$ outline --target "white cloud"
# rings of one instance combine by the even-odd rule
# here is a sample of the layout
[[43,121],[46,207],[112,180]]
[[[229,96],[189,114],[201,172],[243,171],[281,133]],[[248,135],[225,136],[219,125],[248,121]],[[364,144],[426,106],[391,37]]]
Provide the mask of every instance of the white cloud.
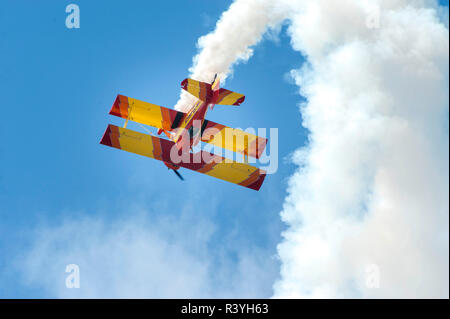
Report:
[[[282,264],[280,280],[274,285],[276,297],[449,297],[448,172],[448,29],[438,20],[435,9],[423,7],[424,1],[335,1],[298,2],[289,31],[293,47],[308,57],[309,65],[292,74],[307,100],[301,107],[304,125],[310,132],[310,143],[293,157],[300,168],[290,179],[287,197],[281,215],[289,227],[283,234],[284,238],[278,249]],[[366,286],[366,266],[376,264],[380,271],[380,287],[374,290]],[[380,28],[367,29],[366,18],[374,6],[380,6]]]
[[[232,237],[227,244],[212,244],[212,237],[215,231],[215,225],[203,218],[199,219],[193,213],[176,216],[153,218],[145,217],[148,212],[143,211],[121,220],[108,221],[105,217],[70,219],[58,226],[40,226],[30,250],[23,257],[16,260],[25,275],[24,280],[29,285],[43,288],[44,296],[63,298],[168,298],[235,297],[270,297],[272,281],[276,275],[277,261],[266,258],[266,252],[257,247],[247,249],[235,246]],[[65,268],[67,264],[77,264],[80,268],[80,289],[68,289],[65,285]],[[230,258],[229,254],[235,254],[235,258]]]
[[[448,24],[434,1],[378,0],[342,0],[292,1],[236,0],[222,16],[213,32],[199,39],[199,52],[190,71],[196,79],[209,81],[216,71],[224,80],[236,62],[249,60],[253,46],[259,42],[267,29],[289,18],[292,47],[308,58],[308,65],[291,73],[307,102],[301,105],[303,124],[310,132],[308,145],[295,153],[293,159],[300,167],[289,181],[288,194],[280,217],[288,226],[278,247],[281,264],[281,277],[274,285],[274,297],[449,297],[449,217],[448,75],[449,41]],[[72,220],[61,226],[42,230],[24,266],[32,282],[41,283],[50,294],[62,297],[82,296],[91,297],[255,297],[266,295],[275,263],[259,250],[236,244],[232,250],[237,256],[236,263],[230,260],[227,247],[224,251],[210,248],[213,223],[185,217],[180,220],[150,220],[141,216],[107,224],[98,219]],[[64,287],[65,264],[78,263],[81,269],[81,289],[75,292]],[[374,264],[380,272],[380,288],[367,287],[367,268]],[[188,101],[185,93],[176,106],[184,110]],[[367,19],[378,13],[379,20],[368,28]]]
[[[252,46],[259,42],[268,26],[274,28],[286,18],[290,21],[289,33],[292,47],[308,58],[308,64],[292,73],[301,93],[308,101],[301,106],[303,126],[310,131],[310,144],[296,152],[294,160],[300,167],[289,182],[289,192],[281,216],[288,226],[278,250],[282,264],[280,280],[274,285],[275,296],[304,297],[448,297],[448,94],[448,22],[435,1],[419,0],[412,1],[402,0],[276,1],[236,0],[222,16],[213,32],[199,39],[199,54],[194,58],[193,77],[207,81],[218,71],[224,79],[236,62],[248,60],[252,54]],[[369,290],[365,285],[366,265],[377,264],[380,270],[381,288]],[[189,101],[185,93],[176,106],[183,109]]]

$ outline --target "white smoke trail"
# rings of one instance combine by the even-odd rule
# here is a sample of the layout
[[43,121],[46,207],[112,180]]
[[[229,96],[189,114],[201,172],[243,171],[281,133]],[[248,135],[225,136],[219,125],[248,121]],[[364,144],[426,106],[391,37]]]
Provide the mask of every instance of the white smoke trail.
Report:
[[[189,70],[191,73],[190,77],[201,81],[210,82],[217,72],[222,83],[232,71],[232,66],[237,63],[247,61],[253,54],[252,46],[258,43],[267,29],[275,27],[282,18],[284,14],[274,5],[274,1],[268,0],[240,0],[232,3],[228,10],[224,12],[218,21],[214,31],[200,38],[197,45],[200,51],[193,59],[193,65]],[[174,108],[185,112],[190,107],[195,99],[188,93],[182,90],[180,98]]]
[[[294,160],[300,167],[290,179],[288,193],[281,216],[288,227],[278,248],[281,264],[281,278],[274,286],[275,297],[448,297],[449,243],[448,217],[449,213],[448,82],[449,35],[447,26],[437,18],[437,7],[434,1],[378,0],[354,0],[278,1],[236,0],[222,16],[213,33],[199,39],[200,52],[194,59],[194,65],[190,70],[194,78],[209,82],[216,71],[224,79],[235,62],[248,60],[252,53],[250,47],[258,42],[266,28],[287,19],[291,22],[289,31],[293,48],[307,57],[308,65],[291,73],[307,102],[301,106],[304,127],[310,131],[309,144],[295,153]],[[183,110],[188,100],[187,94],[182,96],[176,107]]]
[[274,286],[276,297],[449,297],[449,242],[448,97],[449,30],[437,19],[435,10],[422,1],[348,1],[302,1],[296,8],[289,31],[293,47],[307,56],[310,64],[292,74],[308,102],[301,106],[304,125],[310,132],[308,146],[296,152],[294,160],[301,168],[290,178],[288,193],[281,216],[288,226],[278,250],[282,264],[281,278]]

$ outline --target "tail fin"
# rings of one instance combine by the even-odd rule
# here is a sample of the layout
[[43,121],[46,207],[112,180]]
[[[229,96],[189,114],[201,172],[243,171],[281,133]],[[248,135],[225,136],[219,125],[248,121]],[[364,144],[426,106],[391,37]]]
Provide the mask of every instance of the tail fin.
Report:
[[216,76],[211,84],[190,79],[186,79],[181,82],[181,87],[185,90],[199,99],[203,101],[209,101],[213,104],[226,105],[239,105],[244,102],[245,96],[241,94],[219,87],[220,83],[220,79]]
[[182,89],[183,89],[199,99],[203,101],[207,101],[212,99],[213,93],[213,92],[209,83],[202,82],[195,80],[187,78],[181,82],[181,85]]

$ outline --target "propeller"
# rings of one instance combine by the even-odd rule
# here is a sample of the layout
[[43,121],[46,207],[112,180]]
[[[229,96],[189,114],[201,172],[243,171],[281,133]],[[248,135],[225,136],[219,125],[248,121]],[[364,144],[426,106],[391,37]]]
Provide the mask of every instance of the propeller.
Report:
[[176,175],[180,178],[180,180],[184,181],[184,179],[180,173],[176,170],[172,169]]

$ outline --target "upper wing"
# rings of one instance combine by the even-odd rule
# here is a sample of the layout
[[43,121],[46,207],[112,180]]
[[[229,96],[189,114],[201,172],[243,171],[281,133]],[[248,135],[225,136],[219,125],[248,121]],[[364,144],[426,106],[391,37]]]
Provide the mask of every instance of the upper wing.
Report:
[[247,132],[210,121],[205,119],[203,123],[201,133],[202,135],[201,140],[219,147],[250,156],[257,158],[260,157],[266,146],[267,142],[267,138],[263,138]]
[[211,176],[255,190],[259,190],[263,182],[266,175],[265,171],[250,165],[233,161],[220,156],[203,151],[195,153],[186,153],[184,159],[179,163],[172,160],[173,155],[179,154],[174,142],[123,128],[110,124],[107,128],[100,143],[106,145],[159,160],[175,165],[189,169]]
[[113,115],[162,129],[169,130],[177,128],[185,114],[185,113],[146,102],[135,99],[122,95],[118,95],[109,113]]

